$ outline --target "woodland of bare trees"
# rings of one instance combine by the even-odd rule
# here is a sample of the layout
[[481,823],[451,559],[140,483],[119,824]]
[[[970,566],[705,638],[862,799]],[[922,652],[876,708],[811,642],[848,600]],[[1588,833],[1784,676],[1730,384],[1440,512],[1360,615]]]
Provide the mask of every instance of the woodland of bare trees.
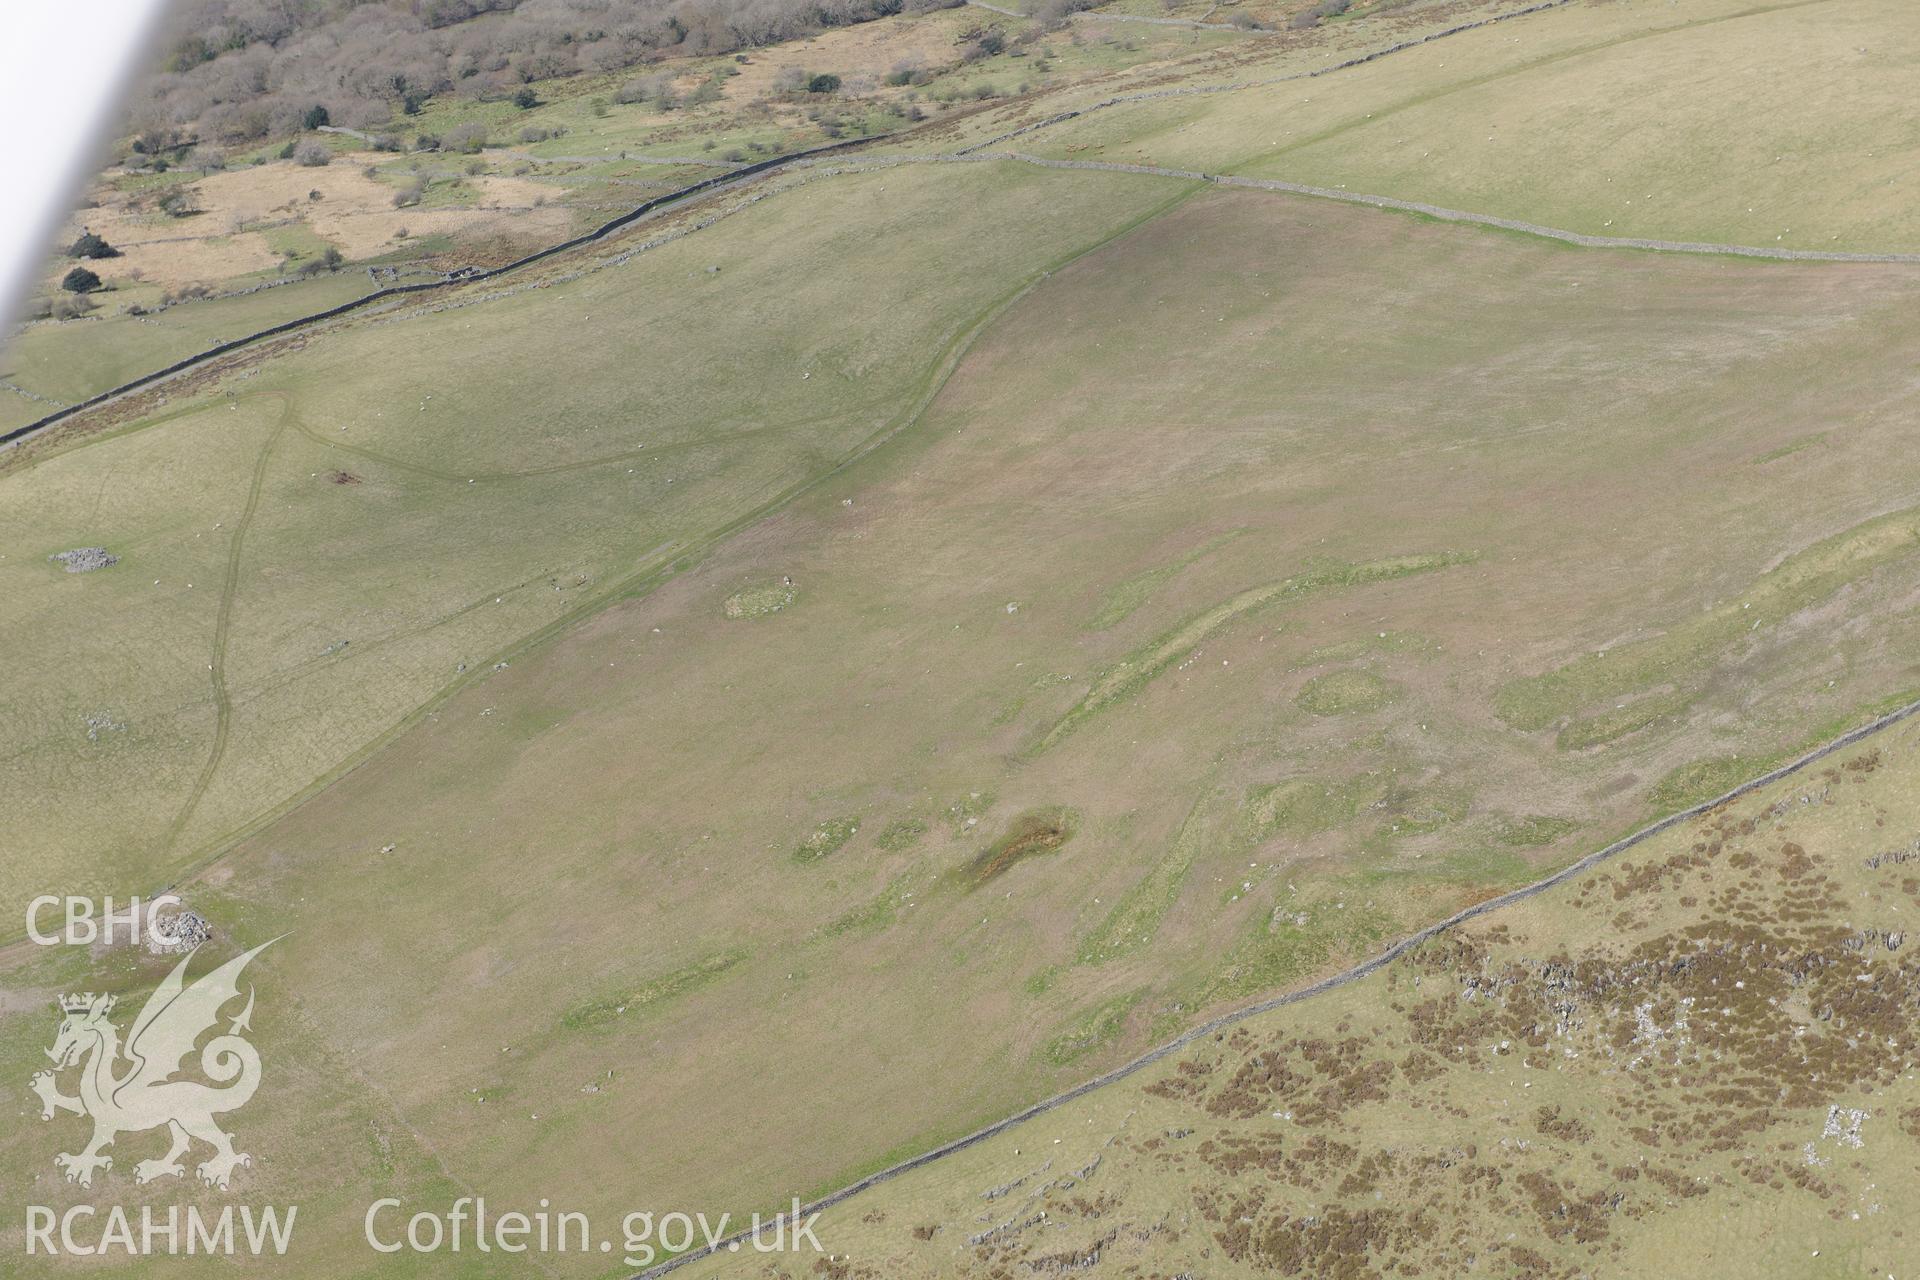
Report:
[[332,124],[367,129],[416,111],[430,98],[452,94],[487,99],[510,97],[529,82],[579,72],[607,72],[679,55],[715,54],[784,41],[825,27],[858,23],[904,10],[948,7],[959,0],[179,0],[158,69],[137,91],[128,123],[142,151],[191,141],[232,144],[293,132],[320,106]]

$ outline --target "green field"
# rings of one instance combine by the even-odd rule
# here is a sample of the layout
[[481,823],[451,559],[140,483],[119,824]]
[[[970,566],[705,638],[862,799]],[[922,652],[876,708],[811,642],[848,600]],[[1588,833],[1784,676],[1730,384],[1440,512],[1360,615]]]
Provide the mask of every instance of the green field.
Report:
[[[1623,0],[1580,4],[1461,34],[1332,76],[1197,97],[1166,97],[1107,108],[1018,140],[1035,155],[1153,164],[1284,180],[1407,199],[1591,234],[1804,249],[1910,253],[1920,248],[1908,161],[1915,143],[1902,69],[1912,62],[1916,35],[1899,0]],[[965,141],[977,141],[1043,112],[968,120]],[[1237,68],[1211,83],[1258,81],[1297,64]],[[1776,67],[1770,61],[1784,48],[1794,56]],[[1075,104],[1106,96],[1082,92]]]
[[[43,892],[122,895],[173,885],[216,929],[209,957],[280,938],[257,963],[266,1103],[247,1110],[245,1198],[303,1209],[301,1275],[518,1275],[508,1259],[368,1254],[357,1209],[376,1196],[563,1204],[611,1222],[631,1208],[747,1212],[822,1194],[1096,1075],[1218,1014],[1306,985],[1920,695],[1920,474],[1912,384],[1920,266],[1630,252],[1158,174],[931,158],[1099,92],[1285,74],[1500,8],[1445,3],[1248,39],[964,117],[901,145],[777,172],[528,271],[354,315],[0,457],[0,644],[8,826],[0,912]],[[1824,994],[1887,995],[1828,963],[1913,893],[1858,858],[1913,839],[1906,728],[1822,784],[1801,776],[1315,1003],[1274,1015],[835,1211],[825,1275],[1057,1272],[1093,1250],[1115,1274],[1331,1274],[1341,1253],[1439,1274],[1637,1274],[1677,1247],[1684,1275],[1778,1273],[1816,1248],[1834,1275],[1895,1268],[1901,1072],[1820,1022],[1821,1095],[1755,1101],[1765,1034],[1715,1026],[1719,1053],[1626,1075],[1641,999],[1659,1028],[1701,992],[1636,969],[1706,938],[1815,956]],[[1791,96],[1779,48],[1898,47],[1904,28],[1871,0],[1775,7],[1573,3],[1315,80],[1102,109],[1022,140],[1031,153],[1285,177],[1591,230],[1593,164],[1552,180],[1522,153],[1401,171],[1368,113],[1468,144],[1456,112],[1552,121],[1584,91],[1618,109],[1595,125],[1686,176],[1687,203],[1603,233],[1759,240],[1709,212],[1767,169],[1700,140],[1769,117],[1724,87]],[[1910,156],[1890,99],[1866,92],[1823,115],[1851,152],[1796,145],[1795,220],[1852,249],[1913,248],[1884,193],[1839,183],[1871,151]],[[32,1074],[58,991],[151,989],[167,960],[17,944],[0,953],[0,1076]],[[49,1145],[70,1119],[0,1137],[0,1179],[66,1204]],[[160,353],[104,341],[85,366],[48,349],[21,386],[74,387]],[[1582,1024],[1538,1042],[1536,977],[1548,961],[1582,973]],[[1830,1104],[1874,1112],[1868,1146],[1797,1155]],[[1711,1104],[1743,1117],[1766,1150],[1743,1164],[1697,1114]],[[1692,86],[1686,130],[1650,94],[1607,91],[1636,77]],[[1466,973],[1493,984],[1507,1004],[1411,994]],[[1250,142],[1281,119],[1323,141],[1263,157]],[[633,1269],[602,1257],[543,1259],[552,1275],[615,1276]],[[190,1193],[132,1186],[129,1154],[110,1185],[129,1205]],[[119,561],[76,575],[48,557],[89,546]],[[1789,839],[1815,860],[1777,877]]]
[[[966,183],[983,227],[1021,230],[1017,250],[980,263],[966,222],[941,215],[963,175],[937,171],[809,186],[749,207],[711,230],[530,295],[489,293],[359,323],[107,438],[32,455],[10,478],[0,537],[27,550],[6,560],[9,641],[27,648],[48,637],[41,664],[12,670],[0,698],[19,737],[5,764],[16,845],[0,895],[17,909],[55,868],[85,864],[88,887],[162,883],[356,758],[466,673],[483,674],[531,635],[671,573],[708,543],[910,422],[983,318],[1036,275],[1179,194],[1143,178],[1039,175],[1009,168],[996,183]],[[71,576],[45,558],[71,545],[109,545],[122,562],[94,575]],[[879,314],[853,304],[882,283],[911,286],[918,302]],[[725,353],[746,315],[760,346],[751,382]],[[871,250],[861,216],[896,225],[891,252]],[[97,712],[126,727],[89,739],[86,717]],[[610,381],[593,376],[611,358],[628,372]]]
[[[845,139],[909,130],[920,120],[975,107],[980,101],[1095,81],[1170,57],[1191,58],[1239,37],[1152,27],[1122,32],[1068,29],[1028,48],[1014,44],[997,56],[962,62],[962,37],[981,23],[964,9],[905,14],[758,53],[743,68],[731,57],[682,60],[667,70],[683,102],[669,110],[652,101],[620,102],[622,86],[643,77],[642,70],[541,81],[538,106],[525,110],[508,101],[436,100],[378,133],[406,145],[400,151],[375,151],[348,133],[319,134],[342,168],[365,166],[382,186],[363,216],[385,218],[412,232],[372,253],[348,251],[351,263],[400,264],[416,282],[437,266],[490,265],[602,224],[634,206],[736,165]],[[356,268],[289,285],[153,310],[165,290],[124,275],[124,263],[96,262],[111,286],[92,318],[26,325],[0,343],[0,379],[30,394],[0,391],[0,431],[19,426],[215,344],[361,296],[376,286]],[[436,230],[435,214],[480,215],[489,200],[487,180],[523,180],[564,215],[542,232],[514,238],[490,221],[456,222]],[[314,262],[330,242],[303,219],[335,210],[323,201],[247,228],[295,267]],[[851,82],[845,93],[817,101],[771,94],[775,67],[839,71]],[[148,212],[138,234],[228,240],[229,220],[214,215],[176,221]],[[197,175],[178,170],[102,180],[97,199],[193,185]],[[208,264],[198,281],[221,295],[279,279],[276,273]],[[486,131],[481,153],[412,150],[419,138],[443,138],[465,127]],[[275,143],[232,158],[230,170],[298,171]],[[925,71],[924,84],[886,85],[881,77],[898,63]],[[416,214],[387,209],[388,193],[417,187]],[[694,85],[710,78],[724,91],[714,102],[685,102]],[[984,14],[1010,37],[1033,25]],[[73,265],[63,257],[49,266],[51,281]]]
[[223,342],[363,296],[375,287],[364,273],[342,273],[236,296],[186,303],[147,315],[112,314],[70,322],[42,322],[25,329],[0,349],[0,377],[43,398],[22,421],[30,421],[60,407],[87,399]]

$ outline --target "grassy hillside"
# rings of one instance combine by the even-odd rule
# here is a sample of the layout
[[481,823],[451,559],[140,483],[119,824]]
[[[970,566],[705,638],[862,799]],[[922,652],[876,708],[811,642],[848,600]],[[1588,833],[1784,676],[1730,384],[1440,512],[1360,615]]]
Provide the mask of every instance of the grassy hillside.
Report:
[[[763,404],[724,417],[696,394],[701,369],[647,389],[629,419],[568,399],[579,384],[481,370],[375,400],[367,377],[325,376],[413,325],[412,349],[455,371],[495,317],[525,336],[524,311],[493,302],[330,335],[162,425],[51,457],[7,482],[43,486],[111,450],[226,448],[222,529],[169,544],[72,530],[129,558],[77,577],[27,562],[49,601],[151,590],[148,574],[220,588],[255,475],[262,476],[223,629],[168,591],[185,636],[176,698],[192,699],[200,655],[224,635],[225,745],[217,715],[153,724],[138,709],[112,717],[129,727],[87,739],[79,715],[15,769],[93,767],[84,810],[35,782],[48,866],[116,816],[144,836],[117,846],[147,883],[199,856],[197,843],[279,802],[464,660],[483,677],[408,730],[365,767],[209,867],[188,897],[237,938],[291,933],[268,965],[328,1043],[387,1086],[395,1122],[501,1197],[553,1194],[607,1209],[634,1196],[748,1208],[786,1189],[821,1190],[1115,1061],[1204,1012],[1313,977],[1602,841],[1683,793],[1658,785],[1696,761],[1747,770],[1910,683],[1915,656],[1898,643],[1913,590],[1913,518],[1881,496],[1909,489],[1884,441],[1905,428],[1897,405],[1908,281],[1897,271],[1592,256],[1474,231],[1251,193],[1209,193],[1043,279],[973,344],[912,430],[721,546],[707,561],[492,671],[505,624],[562,617],[617,565],[613,552],[537,578],[626,444],[672,474],[630,505],[638,554],[675,536],[655,506],[685,475],[666,452],[681,437],[623,434],[652,403],[710,434],[801,418],[812,382],[845,395],[897,365],[857,363],[878,337],[758,366]],[[721,226],[744,235],[754,215],[830,207],[895,208],[983,170],[934,166],[838,178],[762,202]],[[1063,208],[1062,180],[1145,213],[1188,189],[1146,178],[992,170],[1008,191]],[[1858,392],[1890,407],[1818,447],[1762,460],[1825,422],[1821,371],[1846,369]],[[614,1181],[598,1158],[581,1161],[588,1132],[653,1153]],[[391,620],[421,578],[446,600],[450,622]],[[910,386],[850,419],[856,441],[915,404]],[[1597,685],[1546,676],[1607,650],[1624,675]],[[334,736],[299,741],[268,728],[302,707]],[[797,341],[825,342],[824,306],[795,305]],[[730,240],[678,241],[681,278]],[[1580,727],[1651,699],[1655,713],[1606,732]],[[688,486],[689,515],[714,523],[734,509]],[[721,287],[753,270],[745,244],[722,258]],[[569,421],[514,396],[560,389]],[[1486,321],[1469,333],[1452,322],[1477,289]],[[329,601],[278,581],[351,583]],[[1820,625],[1843,599],[1852,625],[1837,636]],[[1013,206],[976,204],[980,217],[1016,226]],[[535,304],[558,309],[612,271]],[[459,1085],[418,1065],[451,1058]]]
[[[530,84],[535,102],[522,106],[507,89],[438,94],[410,113],[355,129],[300,130],[281,112],[270,140],[230,146],[174,146],[125,154],[102,174],[57,237],[38,288],[40,316],[75,261],[63,252],[85,231],[105,238],[116,254],[87,263],[106,282],[89,317],[33,320],[5,339],[0,380],[0,430],[23,423],[228,339],[342,302],[374,287],[365,268],[378,269],[382,283],[428,281],[460,268],[495,265],[584,232],[702,178],[833,141],[910,131],[925,121],[972,112],[988,101],[1099,81],[1131,68],[1242,41],[1242,33],[1150,25],[1104,31],[961,8],[902,13],[747,53],[680,55],[653,69],[543,75]],[[839,87],[815,94],[804,86],[817,76],[833,77]]]
[[[1781,390],[1887,350],[1888,405],[1897,401],[1900,298],[1885,274],[1595,259],[1476,233],[1236,193],[1193,199],[1047,280],[994,323],[915,430],[643,600],[616,608],[463,694],[381,759],[240,849],[216,889],[221,910],[328,923],[326,944],[290,943],[288,961],[366,957],[302,990],[329,1025],[364,1025],[365,1051],[396,1073],[436,1045],[517,1044],[483,1085],[528,1105],[475,1129],[456,1099],[421,1095],[419,1116],[491,1186],[572,1185],[571,1127],[587,1125],[656,1154],[621,1187],[749,1206],[752,1186],[821,1191],[892,1151],[916,1148],[1086,1074],[1211,1009],[1310,979],[1458,906],[1522,881],[1687,798],[1700,760],[1743,773],[1911,684],[1917,656],[1890,622],[1913,607],[1915,517],[1872,493],[1913,484],[1824,452],[1783,471],[1756,460],[1809,425]],[[1602,650],[1625,678],[1567,698],[1546,726],[1501,718],[1514,689]],[[647,1088],[575,1097],[569,1084],[645,1063]],[[1172,565],[1133,613],[1095,630],[1115,596]],[[1682,626],[1715,601],[1754,623],[1736,630]],[[1495,291],[1470,334],[1452,321],[1478,280]],[[779,610],[730,618],[728,604],[777,587]],[[486,974],[484,1010],[434,994]],[[1031,840],[1032,817],[1065,810],[1065,839]],[[1767,605],[1785,578],[1808,583],[1785,613]],[[1781,325],[1774,369],[1752,336]],[[1820,625],[1843,602],[1852,626],[1841,636]],[[729,1047],[778,1044],[778,1064]],[[364,1023],[368,990],[388,1014]]]
[[[829,1190],[1095,1075],[1213,1016],[1307,984],[1830,738],[1920,692],[1920,476],[1911,388],[1920,265],[1772,261],[1603,249],[1189,178],[938,155],[1046,113],[1039,98],[897,146],[784,170],[534,270],[356,315],[130,401],[0,458],[0,636],[15,655],[0,680],[12,857],[0,866],[0,911],[47,891],[122,895],[176,883],[228,955],[261,942],[259,1044],[273,1065],[244,1196],[313,1205],[300,1274],[447,1274],[431,1260],[366,1254],[356,1208],[377,1195],[561,1203],[609,1221],[634,1208],[749,1211]],[[1776,816],[1819,864],[1773,877],[1783,835],[1722,814],[1656,856],[1720,842],[1667,879],[1727,869],[1714,887],[1649,895],[1656,873],[1582,882],[1512,922],[1328,998],[1329,1026],[1274,1085],[1299,1116],[1331,1079],[1310,1169],[1248,1130],[1247,1089],[1096,1096],[1070,1118],[1130,1171],[1061,1233],[968,1226],[980,1164],[889,1185],[882,1218],[835,1227],[868,1274],[1020,1270],[1102,1250],[1150,1272],[1319,1265],[1349,1243],[1444,1271],[1491,1259],[1550,1275],[1667,1240],[1545,1213],[1529,1240],[1483,1239],[1466,1226],[1598,1195],[1611,1215],[1753,1173],[1681,1123],[1685,1070],[1658,1105],[1573,1073],[1544,1088],[1539,1144],[1587,1129],[1610,1145],[1593,1181],[1488,1141],[1417,1211],[1461,1116],[1431,1110],[1432,1150],[1368,1157],[1401,1108],[1494,1106],[1487,1059],[1401,1050],[1413,981],[1537,960],[1609,966],[1697,929],[1786,928],[1771,944],[1830,955],[1829,916],[1886,886],[1844,873],[1859,841],[1905,843],[1892,744],[1877,766],[1841,770],[1829,808]],[[1630,58],[1814,7],[1751,15],[1700,5],[1574,4],[1309,81],[1100,110],[1020,140],[1033,153],[1185,165],[1323,92],[1360,117],[1447,86],[1442,60],[1491,92],[1531,42],[1557,75],[1600,56]],[[151,989],[165,960],[17,946],[0,953],[0,1069],[37,1067],[57,991]],[[1483,15],[1486,5],[1428,5],[1155,68],[1163,87],[1307,70],[1377,39]],[[1833,1045],[1831,1098],[1718,1102],[1769,1127],[1892,1084]],[[61,1198],[46,1125],[0,1137],[0,1177]],[[1515,1006],[1419,1012],[1421,1033],[1527,1040]],[[1213,1116],[1212,1149],[1145,1145],[1185,1120],[1121,1129],[1119,1099]],[[1629,1052],[1639,997],[1590,1001],[1581,1061]],[[1660,154],[1723,199],[1749,171],[1671,131]],[[1719,72],[1771,84],[1776,44],[1720,43]],[[1330,1236],[1299,1227],[1315,1196],[1357,1215],[1377,1190],[1389,1206]],[[1223,1082],[1261,1051],[1249,1027],[1188,1075]],[[1687,1148],[1629,1151],[1650,1113]],[[1829,186],[1831,237],[1870,203]],[[73,574],[49,556],[93,546],[118,561]],[[1764,919],[1761,895],[1793,892],[1811,915]],[[619,1274],[597,1258],[549,1260],[556,1275]],[[136,1190],[118,1169],[114,1195],[169,1204],[176,1188]],[[1409,182],[1383,191],[1450,204],[1459,195]],[[1607,231],[1707,234],[1684,220]],[[1653,130],[1623,99],[1613,130]],[[1540,178],[1527,200],[1574,198]]]
[[827,1210],[816,1231],[832,1258],[822,1269],[784,1257],[694,1264],[680,1275],[885,1277],[1010,1275],[1076,1268],[1097,1274],[1584,1275],[1897,1275],[1907,1261],[1920,1123],[1911,915],[1920,904],[1920,881],[1900,858],[1920,827],[1913,799],[1920,737],[1911,723],[1679,828],[1536,898],[1480,917],[1339,990],[1220,1029],[1134,1075]]
[[[1267,84],[1280,69],[1246,61],[1204,82],[1252,87],[1198,96],[1165,94],[1159,81],[1134,88],[1145,100],[1125,102],[1020,138],[1022,148],[1045,156],[1115,160],[1265,177],[1398,197],[1592,234],[1799,248],[1911,252],[1920,246],[1908,185],[1912,136],[1904,117],[1904,72],[1915,36],[1898,0],[1692,0],[1624,0],[1606,4],[1581,3],[1464,33],[1327,77]],[[969,143],[1048,114],[1037,111],[964,122]],[[1082,106],[1113,96],[1081,93],[1061,103]]]
[[[40,658],[9,669],[0,698],[19,736],[5,763],[18,843],[0,894],[17,909],[59,865],[90,888],[163,883],[227,837],[327,777],[466,673],[481,674],[531,633],[613,599],[912,419],[982,317],[1040,273],[1178,194],[1144,178],[1040,174],[1009,169],[994,182],[965,182],[975,221],[949,215],[964,175],[939,171],[811,185],[741,211],[705,232],[536,290],[496,288],[351,325],[114,434],[18,459],[0,525],[8,545],[9,643]],[[107,571],[73,576],[46,557],[96,543],[122,558]],[[984,259],[973,247],[989,230],[1011,235],[1007,251]],[[907,292],[885,312],[858,305],[881,288]],[[756,347],[751,364],[730,356],[748,331]],[[115,726],[89,735],[89,715]]]
[[180,305],[148,315],[115,314],[87,320],[28,327],[7,344],[0,359],[0,378],[41,398],[8,397],[9,407],[30,410],[19,421],[30,421],[65,405],[81,401],[223,342],[350,301],[377,287],[363,274],[343,274],[276,286],[259,292]]

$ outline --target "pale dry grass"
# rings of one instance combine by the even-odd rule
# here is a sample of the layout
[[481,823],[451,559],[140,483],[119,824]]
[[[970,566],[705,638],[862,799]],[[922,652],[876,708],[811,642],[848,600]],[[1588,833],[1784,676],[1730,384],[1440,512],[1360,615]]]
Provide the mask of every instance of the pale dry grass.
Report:
[[[886,20],[828,30],[812,38],[749,52],[748,62],[738,65],[739,74],[725,79],[722,92],[729,102],[748,103],[774,95],[776,80],[782,71],[791,67],[811,74],[830,73],[840,76],[849,88],[874,89],[898,63],[934,71],[959,60],[958,33],[971,25],[984,25],[998,17],[985,11],[936,12],[911,19]],[[701,77],[682,77],[680,87],[691,89]]]
[[287,160],[234,168],[195,179],[190,185],[201,213],[173,219],[155,208],[156,192],[132,194],[96,190],[100,206],[78,211],[61,232],[60,243],[69,243],[84,227],[104,236],[123,256],[90,264],[108,283],[137,279],[168,288],[191,284],[213,285],[276,267],[280,261],[258,226],[301,224],[352,260],[374,257],[394,249],[397,231],[405,229],[412,238],[445,233],[465,238],[503,235],[544,242],[562,237],[571,217],[552,186],[523,178],[491,174],[462,176],[470,191],[460,207],[394,208],[395,184],[367,175],[367,166],[390,163],[393,156],[368,151],[342,153],[326,166],[304,167]]

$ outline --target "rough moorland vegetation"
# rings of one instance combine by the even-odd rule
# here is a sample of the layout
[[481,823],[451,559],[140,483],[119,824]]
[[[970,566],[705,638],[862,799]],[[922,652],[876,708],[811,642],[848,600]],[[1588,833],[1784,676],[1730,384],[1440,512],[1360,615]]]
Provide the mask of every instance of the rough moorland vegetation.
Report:
[[[1433,938],[1350,986],[1204,1034],[1159,1064],[825,1210],[820,1221],[826,1265],[774,1263],[758,1275],[853,1280],[1046,1274],[1381,1277],[1486,1274],[1517,1277],[1900,1274],[1920,1109],[1916,1102],[1914,1013],[1920,980],[1906,919],[1920,895],[1913,869],[1915,731],[1911,721],[1743,800],[1713,810],[1574,880]],[[682,1275],[724,1273],[705,1262]]]
[[827,27],[849,25],[904,11],[950,7],[951,0],[637,0],[615,4],[602,0],[330,0],[297,6],[268,0],[190,0],[178,6],[157,73],[142,85],[132,109],[132,126],[146,147],[164,146],[195,133],[231,143],[289,132],[313,118],[344,127],[369,127],[418,110],[429,98],[451,94],[470,100],[507,100],[532,82],[580,73],[615,71],[676,54],[711,55],[786,41]]

